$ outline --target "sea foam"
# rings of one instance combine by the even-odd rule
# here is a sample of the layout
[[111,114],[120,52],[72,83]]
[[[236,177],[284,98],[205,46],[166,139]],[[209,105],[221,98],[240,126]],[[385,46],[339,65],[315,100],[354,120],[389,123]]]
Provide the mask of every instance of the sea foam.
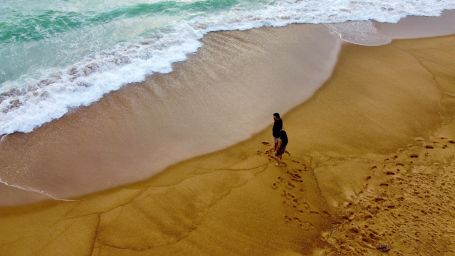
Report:
[[[375,37],[375,31],[371,24],[357,21],[375,20],[382,22],[397,22],[408,15],[425,16],[439,16],[444,9],[455,9],[455,0],[422,0],[418,1],[410,0],[353,1],[343,0],[324,0],[240,1],[231,1],[227,4],[216,0],[206,1],[182,1],[167,3],[156,1],[152,4],[160,4],[159,11],[173,16],[180,15],[179,19],[167,21],[157,27],[153,32],[128,41],[122,40],[104,49],[96,49],[88,53],[77,61],[69,64],[27,70],[13,79],[4,81],[0,86],[0,135],[9,134],[16,132],[30,132],[45,123],[61,117],[74,108],[85,106],[97,101],[107,93],[117,90],[126,84],[143,81],[146,77],[158,73],[167,73],[172,71],[172,64],[186,59],[188,55],[195,52],[202,44],[200,40],[208,32],[226,30],[243,30],[265,26],[283,26],[294,23],[328,24],[332,31],[351,41],[360,39],[359,43],[370,44],[369,40]],[[144,8],[152,10],[149,5],[135,0],[133,5],[129,1],[126,10],[116,9],[109,14],[93,20],[108,22],[126,17],[146,15]],[[52,40],[60,31],[54,29],[35,40]],[[349,26],[337,24],[346,21],[352,21]],[[10,37],[3,45],[15,43]],[[382,40],[387,43],[387,38],[375,38],[375,42]]]

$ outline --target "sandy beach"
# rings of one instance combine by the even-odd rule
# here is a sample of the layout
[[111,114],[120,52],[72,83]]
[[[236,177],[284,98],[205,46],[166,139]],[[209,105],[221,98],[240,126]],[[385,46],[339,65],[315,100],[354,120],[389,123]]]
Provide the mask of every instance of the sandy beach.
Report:
[[63,200],[147,179],[175,163],[222,149],[245,140],[256,134],[270,124],[270,113],[278,112],[285,113],[308,99],[320,88],[333,72],[342,43],[340,38],[358,44],[376,45],[387,44],[394,38],[406,38],[453,34],[455,29],[449,25],[455,18],[455,11],[446,11],[439,17],[406,17],[396,24],[364,22],[350,22],[333,25],[289,25],[286,29],[272,28],[262,28],[245,31],[230,31],[211,33],[202,39],[203,47],[185,61],[175,64],[171,73],[153,75],[143,82],[129,85],[107,95],[97,102],[88,106],[75,109],[70,113],[29,133],[16,133],[1,137],[0,150],[0,193],[6,195],[0,199],[0,206],[13,206],[49,199]]
[[[273,70],[272,75],[256,82],[254,74],[239,76],[241,86],[248,82],[267,85],[270,78],[275,83],[283,83],[295,96],[280,112],[293,108],[282,117],[290,140],[288,149],[292,156],[284,156],[287,167],[277,167],[266,152],[271,146],[270,126],[236,145],[175,164],[147,180],[75,198],[70,201],[47,201],[21,206],[4,207],[0,209],[0,255],[380,255],[387,251],[391,255],[455,255],[455,198],[455,178],[453,157],[455,150],[454,96],[455,74],[455,36],[421,39],[397,40],[388,45],[372,47],[344,44],[338,57],[321,63],[319,67],[330,75],[332,65],[337,64],[329,80],[313,95],[316,86],[305,89],[289,86],[310,77],[298,72],[299,62],[307,53],[298,54],[299,43],[307,40],[297,35],[305,29],[305,35],[327,37],[320,50],[333,49],[339,42],[329,40],[330,36],[316,26],[292,26],[284,28],[257,30],[250,32],[231,32],[215,34],[211,40],[239,40],[251,36],[255,38],[277,36],[264,49],[277,49],[277,56],[285,55],[287,66],[281,70],[275,70],[275,55],[254,63],[261,70]],[[79,187],[67,189],[64,177],[40,178],[37,182],[52,183],[53,195],[70,195],[75,191],[82,193],[95,189],[80,190],[85,186],[105,182],[102,178],[110,168],[118,170],[119,179],[138,180],[144,177],[144,173],[133,171],[151,168],[150,163],[143,163],[155,138],[144,139],[139,136],[127,141],[121,131],[115,130],[114,136],[99,137],[94,141],[80,141],[97,127],[101,130],[116,127],[111,119],[97,119],[101,110],[134,106],[137,101],[125,101],[123,106],[109,105],[116,96],[126,100],[133,93],[140,98],[141,93],[150,89],[130,86],[96,104],[43,127],[33,133],[13,135],[4,141],[2,158],[17,164],[33,163],[33,167],[67,165],[75,171],[86,172],[85,166],[97,166],[81,177],[101,171],[88,183],[73,181]],[[219,137],[219,129],[212,134],[201,133],[190,144],[184,142],[162,154],[200,154],[223,145],[219,144],[200,152],[190,151]],[[102,152],[121,155],[126,153],[108,145],[126,145],[122,142],[140,145],[131,154],[107,163],[91,157]],[[248,114],[248,108],[256,107],[254,98],[234,102],[221,96],[211,95],[212,100],[239,105],[242,112]],[[73,148],[73,152],[37,142],[63,137]],[[36,192],[12,199],[16,192],[10,191],[3,204],[35,201]],[[11,153],[27,144],[34,145],[24,162]],[[247,115],[245,123],[271,124],[272,104],[260,109],[271,113],[260,120],[249,120]],[[91,148],[84,161],[70,156],[86,151],[85,143]],[[84,132],[84,120],[101,120],[93,124]],[[130,158],[137,159],[138,164],[128,173]],[[56,152],[63,152],[60,158],[46,161],[46,156],[55,156]],[[190,109],[190,112],[175,113],[179,118],[201,109]],[[146,134],[149,123],[138,130],[138,135]],[[233,137],[222,134],[228,140],[236,140],[252,134]],[[174,76],[153,79],[176,81]],[[246,61],[240,54],[231,61]],[[257,97],[270,97],[274,92],[267,92]],[[234,111],[229,118],[242,118]],[[286,73],[289,67],[295,68],[293,73]],[[212,74],[215,80],[221,72]],[[167,166],[163,162],[153,167]],[[155,90],[156,95],[167,93]],[[292,107],[308,98],[303,104]],[[162,130],[173,126],[163,125]]]
[[13,205],[49,198],[69,198],[143,180],[182,160],[218,150],[247,139],[270,124],[270,113],[287,111],[310,97],[330,75],[335,64],[341,43],[324,25],[301,25],[280,29],[264,28],[247,31],[230,31],[210,34],[203,39],[204,47],[186,61],[175,64],[173,73],[153,76],[142,83],[133,84],[107,95],[101,100],[89,106],[77,109],[62,118],[47,124],[31,133],[19,133],[6,136],[0,145],[0,179],[9,183],[34,192],[26,192],[0,184],[0,192],[11,196],[0,198],[0,205]]

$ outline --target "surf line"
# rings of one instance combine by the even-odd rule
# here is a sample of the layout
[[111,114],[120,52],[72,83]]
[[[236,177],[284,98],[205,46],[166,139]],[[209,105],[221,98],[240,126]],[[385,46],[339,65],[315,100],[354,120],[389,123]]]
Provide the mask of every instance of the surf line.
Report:
[[6,185],[6,186],[15,188],[23,191],[35,193],[42,195],[43,195],[49,198],[57,201],[72,202],[78,201],[80,200],[67,199],[63,198],[59,198],[51,194],[44,191],[26,186],[21,186],[13,184],[9,184],[9,183],[5,181],[0,178],[0,183]]
[[[0,135],[0,143],[1,143],[5,140],[8,135],[9,134],[3,134],[5,135]],[[1,182],[1,178],[0,180]]]
[[[377,46],[386,45],[391,43],[393,38],[391,38],[380,32],[377,29],[371,21],[347,21],[342,23],[336,24],[328,23],[330,24],[323,24],[328,30],[332,34],[338,37],[342,42],[350,44],[365,46]],[[356,38],[348,39],[344,36],[349,36],[350,29],[353,33],[355,31],[360,37]],[[367,39],[373,39],[370,43],[363,42],[361,41]],[[343,29],[348,29],[344,32]],[[362,30],[362,28],[367,30]]]

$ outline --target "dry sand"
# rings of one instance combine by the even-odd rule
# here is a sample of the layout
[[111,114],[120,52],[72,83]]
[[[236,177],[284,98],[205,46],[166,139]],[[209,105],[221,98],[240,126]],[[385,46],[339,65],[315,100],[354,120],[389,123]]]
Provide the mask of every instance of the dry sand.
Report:
[[[151,76],[145,82],[124,87],[120,90],[109,94],[90,106],[77,109],[62,118],[47,124],[28,134],[17,133],[0,138],[0,206],[19,205],[51,198],[70,198],[146,179],[170,165],[195,156],[221,149],[247,139],[270,123],[270,112],[285,112],[308,99],[329,77],[335,65],[341,43],[337,36],[331,32],[335,26],[342,38],[376,45],[387,42],[396,37],[414,37],[454,33],[455,11],[445,11],[441,17],[408,17],[396,24],[373,23],[369,21],[327,25],[292,25],[285,28],[263,28],[246,31],[234,31],[211,33],[203,39],[204,46],[186,61],[174,65],[174,71],[169,74]],[[377,32],[362,33],[369,30]]]
[[146,181],[79,198],[77,202],[47,202],[22,207],[4,208],[0,211],[0,255],[312,255],[382,255],[376,246],[392,255],[455,255],[455,178],[453,157],[455,150],[455,124],[452,119],[455,113],[455,36],[437,38],[397,41],[390,45],[375,47],[345,45],[332,78],[309,100],[283,116],[290,141],[288,149],[293,156],[285,156],[286,167],[276,167],[265,152],[270,146],[270,133],[268,129],[235,146],[174,165],[158,175]]

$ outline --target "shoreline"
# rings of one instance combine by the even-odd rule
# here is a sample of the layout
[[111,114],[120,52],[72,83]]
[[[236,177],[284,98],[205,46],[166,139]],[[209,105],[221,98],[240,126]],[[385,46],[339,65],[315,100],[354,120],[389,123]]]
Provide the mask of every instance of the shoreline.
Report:
[[[308,99],[323,81],[327,80],[335,63],[340,43],[323,25],[294,25],[287,28],[264,28],[246,31],[235,31],[211,33],[203,39],[204,47],[186,61],[176,64],[172,73],[153,76],[143,83],[129,85],[108,95],[95,104],[76,110],[72,113],[46,125],[32,133],[9,135],[0,146],[0,169],[4,170],[2,178],[10,183],[47,192],[57,198],[67,198],[145,179],[179,161],[218,150],[248,138],[269,123],[270,113],[277,111],[284,112],[300,102]],[[275,95],[281,95],[275,100],[269,101]],[[12,202],[0,202],[3,206]],[[277,66],[269,66],[272,61]],[[28,200],[24,194],[24,204]],[[15,170],[21,170],[18,176]]]
[[[269,114],[277,111],[283,113],[311,97],[331,74],[341,44],[324,25],[291,25],[284,28],[262,28],[245,31],[213,32],[203,39],[204,47],[186,61],[175,64],[175,71],[170,74],[154,75],[143,83],[129,85],[111,93],[95,104],[78,109],[60,119],[47,124],[30,134],[14,134],[2,138],[0,164],[5,182],[13,184],[19,188],[32,188],[33,194],[0,184],[1,192],[14,200],[2,199],[1,205],[24,204],[48,198],[34,193],[40,190],[54,198],[69,198],[145,179],[179,161],[218,150],[249,138],[269,123]],[[420,18],[410,17],[403,20],[400,30],[410,29],[408,19],[413,23]],[[455,11],[447,11],[442,19],[453,19]],[[385,25],[379,31],[393,33],[389,25]],[[302,52],[298,56],[294,55],[300,48]],[[266,100],[275,97],[283,100]],[[277,66],[269,68],[273,61]],[[219,65],[220,60],[228,64]],[[433,25],[438,25],[436,17]],[[273,54],[267,52],[279,51]]]
[[[455,148],[449,141],[455,137],[455,127],[451,118],[454,112],[452,59],[455,53],[454,36],[426,39],[398,40],[387,46],[367,47],[344,44],[338,64],[330,80],[309,100],[297,106],[283,117],[290,140],[289,149],[293,156],[285,158],[287,168],[275,167],[264,153],[270,146],[261,142],[270,142],[269,129],[264,130],[245,141],[222,150],[181,162],[145,181],[82,197],[76,202],[45,202],[27,206],[2,208],[0,212],[0,224],[6,232],[0,232],[1,251],[8,255],[25,255],[38,249],[44,255],[64,251],[70,255],[142,255],[146,254],[173,255],[179,254],[254,255],[322,255],[339,252],[352,253],[379,253],[374,246],[385,243],[396,252],[414,253],[416,248],[428,256],[454,246],[441,235],[446,228],[452,228],[449,214],[441,221],[432,214],[437,226],[419,225],[420,221],[429,219],[415,210],[403,209],[397,204],[394,209],[385,204],[380,212],[398,211],[401,220],[415,225],[410,231],[399,229],[401,233],[419,232],[419,239],[406,242],[408,238],[391,233],[381,233],[383,228],[390,231],[398,228],[391,221],[381,226],[382,216],[371,211],[364,202],[371,204],[379,194],[389,204],[388,198],[399,198],[401,189],[408,183],[391,182],[386,163],[392,167],[403,161],[407,173],[419,176],[437,161],[447,182],[442,191],[436,191],[430,186],[424,186],[436,195],[429,200],[417,195],[405,195],[407,204],[413,207],[428,203],[427,213],[439,206],[438,216],[451,209],[453,201],[437,206],[447,200],[441,193],[451,194],[455,177],[444,169],[452,166],[450,158]],[[414,247],[416,243],[432,240],[441,242],[441,248]],[[381,195],[384,181],[394,188],[392,195]],[[354,231],[354,237],[349,240],[343,239],[344,233]],[[358,233],[351,227],[356,222]],[[439,141],[432,137],[447,137]],[[439,176],[430,174],[429,180]],[[345,223],[344,214],[351,222]],[[371,238],[363,242],[364,235]],[[329,234],[324,230],[336,230]],[[393,178],[403,177],[396,173]],[[432,149],[425,147],[434,144]],[[352,217],[346,211],[353,213]]]

